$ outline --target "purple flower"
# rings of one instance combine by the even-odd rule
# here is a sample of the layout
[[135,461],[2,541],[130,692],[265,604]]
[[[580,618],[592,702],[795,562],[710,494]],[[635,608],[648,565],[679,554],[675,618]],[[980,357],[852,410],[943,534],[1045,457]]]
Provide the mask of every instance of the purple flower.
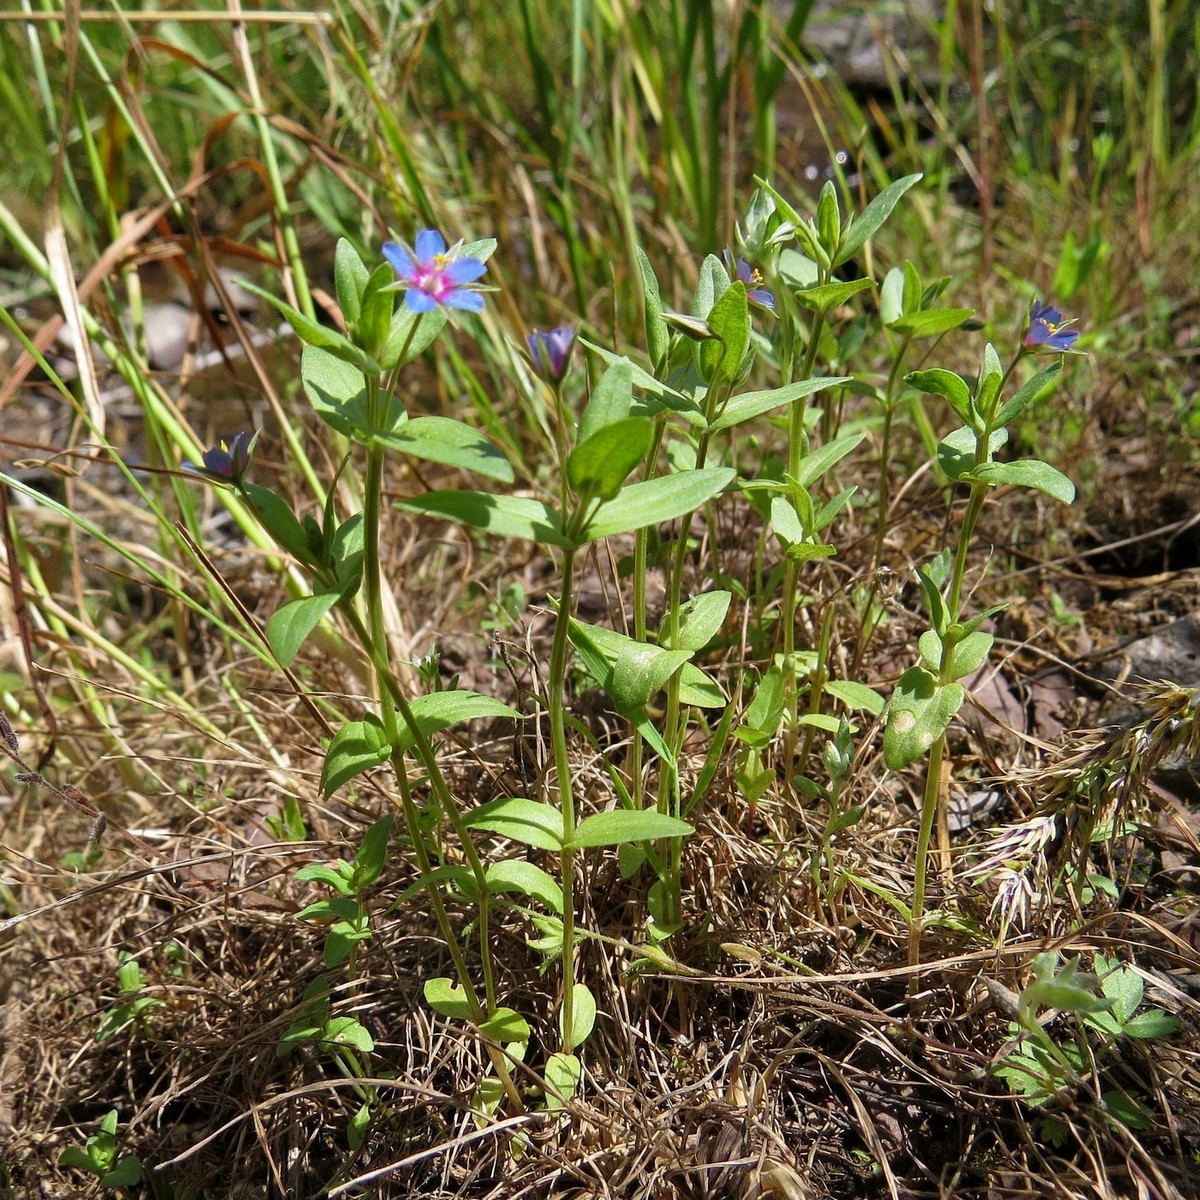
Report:
[[724,253],[725,262],[731,276],[744,284],[747,290],[747,298],[750,303],[762,308],[773,311],[775,307],[774,295],[762,285],[764,277],[743,258],[739,257],[735,265],[731,250],[726,249]]
[[455,258],[453,251],[447,252],[445,240],[438,231],[429,229],[418,232],[413,250],[397,242],[386,242],[381,251],[397,275],[395,290],[405,290],[407,308],[416,313],[428,312],[439,306],[477,312],[483,309],[483,296],[470,286],[486,272],[486,265],[480,259],[472,257]]
[[526,336],[535,374],[551,383],[559,383],[565,376],[577,334],[575,326],[563,326],[547,331],[536,330]]
[[181,464],[183,469],[220,482],[240,483],[247,469],[254,439],[242,432],[234,436],[228,445],[222,440],[217,447],[202,452],[202,467],[187,461]]
[[1059,310],[1048,303],[1042,303],[1035,300],[1031,306],[1028,329],[1024,337],[1023,343],[1026,348],[1035,348],[1044,346],[1059,352],[1069,351],[1078,339],[1078,331],[1067,328],[1072,322],[1064,320]]

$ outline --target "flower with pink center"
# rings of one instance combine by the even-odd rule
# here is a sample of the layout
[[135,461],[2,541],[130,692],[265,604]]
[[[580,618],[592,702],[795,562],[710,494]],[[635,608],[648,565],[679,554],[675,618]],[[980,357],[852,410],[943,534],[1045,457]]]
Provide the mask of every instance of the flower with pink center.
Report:
[[486,264],[476,257],[455,257],[453,250],[447,251],[445,240],[438,231],[426,229],[418,232],[413,249],[396,242],[386,242],[381,251],[397,276],[396,290],[404,290],[407,308],[416,313],[430,312],[438,306],[476,312],[483,309],[483,295],[471,286],[486,272]]

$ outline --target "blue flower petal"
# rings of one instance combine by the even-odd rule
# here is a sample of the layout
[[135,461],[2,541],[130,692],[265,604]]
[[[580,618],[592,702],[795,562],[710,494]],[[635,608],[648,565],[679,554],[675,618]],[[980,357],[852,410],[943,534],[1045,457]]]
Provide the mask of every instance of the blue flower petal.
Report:
[[486,264],[476,258],[469,257],[453,260],[442,271],[442,278],[456,286],[475,281],[485,273],[487,269]]
[[395,242],[387,242],[382,245],[382,253],[399,278],[411,278],[415,271],[416,265],[409,251],[401,245]]
[[446,243],[439,231],[431,229],[418,231],[414,246],[417,262],[423,266],[429,266],[437,256],[443,254],[446,249]]
[[422,313],[431,311],[437,307],[437,301],[427,293],[418,288],[410,288],[405,295],[406,305],[411,312]]
[[442,302],[448,307],[474,312],[481,312],[484,306],[484,298],[482,293],[464,290],[456,290],[446,295]]

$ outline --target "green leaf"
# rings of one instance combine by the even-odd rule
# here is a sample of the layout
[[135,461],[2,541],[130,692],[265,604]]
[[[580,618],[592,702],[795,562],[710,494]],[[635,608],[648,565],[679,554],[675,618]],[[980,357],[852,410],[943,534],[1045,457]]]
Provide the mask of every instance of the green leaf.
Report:
[[[464,689],[457,689],[450,691],[436,692],[418,696],[411,701],[410,707],[417,725],[427,738],[440,731],[463,722],[477,719],[520,718],[519,711],[487,695]],[[405,751],[415,744],[412,732],[407,726],[402,725],[396,749]]]
[[810,452],[801,459],[795,482],[804,488],[819,480],[833,465],[852,452],[862,441],[866,434],[856,433],[843,436]]
[[890,184],[873,199],[863,211],[852,219],[844,232],[839,249],[833,259],[833,266],[839,266],[855,256],[868,239],[874,235],[887,219],[904,193],[921,179],[922,175],[918,173],[906,176]]
[[1182,1027],[1179,1019],[1161,1009],[1153,1009],[1134,1017],[1123,1025],[1123,1033],[1128,1036],[1144,1040],[1171,1036]]
[[829,388],[853,381],[851,376],[817,377],[769,390],[742,393],[731,398],[719,415],[709,426],[710,430],[717,431],[737,426],[766,412]]
[[604,426],[574,448],[566,462],[568,481],[576,494],[586,500],[598,498],[607,501],[618,495],[626,478],[644,459],[654,438],[654,423],[646,417],[628,417]]
[[1061,370],[1061,362],[1055,362],[1035,374],[1019,389],[1017,393],[1000,407],[994,419],[995,425],[1007,425],[1036,398]]
[[507,1007],[498,1007],[490,1018],[478,1026],[481,1033],[495,1043],[502,1045],[513,1043],[527,1043],[531,1035],[528,1022],[514,1010]]
[[472,1009],[466,993],[460,985],[445,977],[437,977],[426,980],[423,986],[424,999],[431,1009],[441,1015],[454,1020],[470,1020],[472,1016]]
[[974,409],[985,422],[991,420],[995,403],[1003,377],[1003,368],[994,346],[990,343],[985,345],[984,363],[976,393],[974,404]]
[[802,306],[814,311],[826,312],[840,306],[860,292],[872,286],[872,281],[866,278],[848,282],[837,282],[814,286],[797,291],[794,296]]
[[546,1109],[551,1112],[563,1110],[565,1104],[575,1097],[582,1075],[582,1066],[578,1056],[554,1053],[547,1060],[545,1071],[545,1081],[547,1086],[546,1101]]
[[364,348],[373,355],[379,355],[386,344],[397,298],[394,290],[395,274],[388,263],[379,263],[370,273],[362,294],[360,315],[355,325],[349,329],[355,343]]
[[321,1041],[326,1044],[349,1046],[363,1053],[373,1052],[375,1044],[370,1034],[354,1017],[334,1017],[327,1023]]
[[343,597],[355,594],[361,582],[363,561],[365,553],[365,532],[363,513],[352,514],[334,532],[330,553],[339,588]]
[[1071,504],[1075,498],[1075,488],[1073,482],[1057,469],[1042,461],[1033,459],[1002,463],[989,462],[976,467],[967,478],[994,484],[1009,484],[1034,488],[1065,504]]
[[[533,864],[518,858],[491,863],[486,870],[486,879],[489,893],[517,892],[537,900],[559,916],[563,911],[563,895],[561,887],[549,873]],[[544,848],[559,849],[557,839],[553,846]],[[561,817],[559,823],[561,829]]]
[[816,217],[816,225],[822,247],[831,261],[836,255],[841,238],[842,229],[841,216],[836,187],[832,180],[827,180],[819,192]]
[[681,704],[702,708],[721,708],[726,704],[727,698],[719,685],[701,669],[691,662],[684,664],[680,672],[679,695]]
[[938,684],[936,677],[925,668],[914,666],[904,672],[889,704],[884,740],[885,764],[894,771],[904,768],[925,754],[943,733],[966,699],[964,690],[959,683]]
[[[577,1047],[585,1041],[594,1028],[597,1011],[595,999],[586,985],[581,983],[575,983],[572,990],[572,1025],[569,1038],[571,1045]],[[563,1028],[564,1009],[560,1004],[559,1015],[559,1028],[565,1040],[568,1032]]]
[[245,481],[240,487],[239,491],[264,529],[281,548],[303,563],[314,566],[316,562],[303,527],[287,504],[274,491]]
[[335,249],[334,272],[336,296],[344,320],[351,328],[360,316],[362,295],[370,274],[352,244],[345,238],[339,238]]
[[916,390],[927,394],[938,395],[947,400],[955,413],[966,426],[981,432],[984,426],[974,410],[970,391],[965,381],[959,375],[944,369],[937,369],[911,372],[905,376],[905,382]]
[[380,354],[380,364],[384,371],[390,371],[415,359],[427,349],[442,331],[448,321],[448,311],[440,306],[426,313],[415,313],[403,303],[397,307],[392,315],[386,342]]
[[565,549],[574,548],[574,544],[565,536],[559,514],[543,502],[528,498],[473,491],[441,491],[426,494],[401,503],[398,507],[410,511],[434,514],[499,536],[523,539],[542,545],[550,545]]
[[633,385],[653,401],[650,405],[651,415],[665,408],[682,415],[690,424],[703,427],[704,419],[700,407],[693,398],[657,379],[631,360],[581,337],[580,342],[590,351],[595,353],[607,364],[627,364],[630,371]]
[[141,1181],[143,1166],[139,1158],[133,1155],[127,1155],[119,1160],[116,1166],[111,1170],[106,1172],[99,1180],[99,1186],[105,1189],[128,1188],[134,1187]]
[[659,633],[659,643],[664,649],[688,651],[693,653],[702,650],[716,636],[725,620],[732,598],[731,592],[718,590],[698,595],[680,606],[678,624],[679,630],[677,639],[672,639],[670,633],[671,621],[665,617]]
[[331,866],[327,864],[309,864],[296,871],[295,878],[300,881],[322,882],[336,891],[343,897],[351,897],[354,891],[349,879],[350,869],[349,864],[339,860],[339,866]]
[[692,512],[726,488],[737,475],[733,468],[709,468],[700,470],[685,471],[632,484],[622,489],[618,495],[601,506],[585,532],[585,541],[592,541],[668,521]]
[[298,337],[309,347],[319,347],[338,359],[353,365],[366,374],[379,377],[383,369],[372,357],[339,332],[318,323],[275,296],[270,292],[243,278],[238,278],[238,285],[267,302],[283,315]]
[[511,797],[496,800],[478,807],[467,815],[465,822],[469,828],[486,830],[539,849],[558,852],[562,847],[563,818],[561,812],[552,806],[525,798]]
[[595,434],[605,428],[629,417],[632,402],[633,366],[629,360],[623,359],[612,363],[596,385],[580,419],[576,443],[577,447],[585,443]]
[[880,288],[880,302],[879,307],[881,324],[890,329],[904,314],[905,273],[900,267],[893,267],[888,271]]
[[[938,465],[950,480],[967,481],[973,478],[978,451],[976,434],[972,429],[964,426],[948,434],[937,446]],[[990,433],[988,454],[992,455],[1006,444],[1008,437],[1008,430],[999,428]]]
[[403,422],[391,433],[378,435],[374,440],[381,445],[426,460],[456,467],[504,482],[513,482],[513,473],[510,463],[501,451],[480,432],[458,420],[434,416],[422,416]]
[[[993,635],[978,630],[971,633],[961,640],[954,648],[948,674],[953,679],[961,679],[975,672],[986,660],[994,641]],[[923,662],[933,672],[940,673],[943,650],[943,640],[935,630],[927,630],[919,639],[919,648]]]
[[850,710],[863,710],[874,716],[880,715],[885,705],[885,700],[875,689],[863,684],[846,680],[831,680],[826,682],[824,691],[843,702]]
[[285,668],[291,665],[304,641],[319,622],[337,603],[341,596],[341,591],[319,593],[289,602],[276,611],[269,620],[267,626],[268,641],[277,660]]
[[[359,901],[351,896],[334,896],[308,904],[296,914],[296,919],[304,921],[317,920],[354,920],[359,914]],[[301,874],[297,871],[296,878],[301,879]]]
[[390,427],[377,427],[368,420],[365,380],[361,368],[340,359],[324,349],[311,345],[305,347],[301,357],[301,374],[304,390],[316,414],[340,434],[357,441],[365,442],[371,438],[390,431]]
[[350,779],[387,761],[391,755],[391,749],[381,722],[373,714],[367,714],[363,721],[349,722],[340,729],[329,744],[322,767],[320,787],[323,797],[327,798]]
[[393,814],[387,814],[374,822],[364,834],[354,861],[354,871],[353,882],[359,892],[366,888],[378,878],[386,862],[388,841],[393,822]]
[[745,283],[737,281],[726,289],[713,306],[708,316],[708,323],[715,337],[700,343],[697,352],[697,365],[702,378],[711,386],[718,387],[729,386],[737,380],[740,368],[749,346],[751,324]]
[[649,700],[665,687],[668,681],[690,658],[690,652],[669,650],[644,643],[634,642],[619,654],[604,685],[606,690],[622,713],[631,713],[643,708]]
[[689,836],[694,832],[693,827],[682,820],[653,810],[635,811],[619,809],[594,814],[580,822],[568,847],[574,849],[604,846],[640,841]]
[[635,252],[643,287],[647,349],[651,363],[657,369],[665,362],[669,346],[669,333],[661,318],[663,308],[658,279],[648,258],[641,246],[636,245]]
[[913,313],[899,318],[892,323],[891,327],[895,332],[912,337],[925,337],[943,334],[962,325],[974,314],[974,310],[966,308],[937,308]]
[[710,254],[702,261],[697,287],[692,299],[690,310],[691,315],[706,321],[718,297],[723,295],[730,287],[731,281],[723,263],[714,255]]

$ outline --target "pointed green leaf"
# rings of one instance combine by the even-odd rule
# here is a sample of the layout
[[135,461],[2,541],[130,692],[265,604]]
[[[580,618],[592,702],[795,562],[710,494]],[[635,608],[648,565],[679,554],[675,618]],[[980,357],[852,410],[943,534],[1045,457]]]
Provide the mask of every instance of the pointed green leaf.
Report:
[[700,651],[716,636],[725,620],[732,598],[731,592],[718,590],[699,595],[681,605],[679,613],[679,637],[673,641],[670,635],[671,621],[664,618],[659,635],[659,643],[664,649],[694,652]]
[[905,315],[892,322],[891,328],[899,334],[914,337],[929,337],[943,334],[962,325],[974,314],[974,310],[966,308],[936,308]]
[[438,336],[448,321],[448,310],[438,307],[429,312],[415,313],[404,304],[399,304],[393,312],[386,342],[380,354],[380,364],[385,371],[391,371],[419,357]]
[[1035,374],[1019,389],[1017,393],[1000,407],[994,420],[997,425],[1004,425],[1010,422],[1030,403],[1037,398],[1040,393],[1061,370],[1061,362],[1055,362]]
[[336,358],[353,365],[366,374],[377,376],[383,373],[380,365],[368,354],[339,332],[320,324],[266,290],[243,278],[239,278],[237,282],[239,286],[264,300],[283,315],[298,337],[309,347],[320,347]]
[[866,434],[856,433],[843,436],[810,452],[802,458],[795,482],[804,487],[810,486],[823,476],[830,468],[855,449],[862,441]]
[[469,828],[486,830],[539,849],[557,851],[562,848],[563,819],[561,812],[550,805],[519,797],[510,797],[496,800],[478,807],[467,815],[465,822]]
[[766,412],[829,388],[850,382],[853,377],[842,376],[838,377],[817,377],[783,386],[775,389],[742,393],[731,398],[709,428],[714,431],[730,428],[750,420]]
[[619,809],[593,814],[579,823],[569,847],[575,849],[604,846],[640,841],[689,836],[695,831],[691,825],[674,817],[653,810],[635,811]]
[[880,289],[880,303],[879,307],[881,323],[887,328],[893,327],[894,323],[904,315],[905,309],[904,301],[905,281],[904,271],[898,267],[893,267],[887,273]]
[[585,532],[585,541],[591,541],[668,521],[692,512],[726,488],[735,478],[736,472],[731,468],[708,468],[703,470],[685,471],[632,484],[622,489],[616,497],[602,505]]
[[346,238],[339,238],[335,249],[334,272],[336,297],[344,320],[349,328],[354,326],[360,316],[362,295],[370,274],[352,244]]
[[684,664],[680,672],[679,695],[681,704],[702,708],[721,708],[726,704],[727,698],[719,685],[699,667],[690,662]]
[[708,323],[715,336],[699,344],[697,362],[701,376],[712,386],[729,386],[735,382],[749,345],[751,323],[745,283],[736,280],[720,297],[713,306],[708,316]]
[[392,433],[376,437],[377,442],[392,449],[426,460],[453,466],[504,482],[513,482],[513,473],[510,463],[501,451],[481,433],[461,421],[435,416],[423,416],[401,423]]
[[1075,488],[1073,482],[1061,472],[1045,462],[1033,459],[1002,463],[990,462],[977,467],[965,478],[983,481],[992,484],[1008,484],[1034,488],[1065,504],[1072,504],[1075,498]]
[[[939,466],[949,479],[957,481],[968,481],[975,477],[975,466],[977,455],[977,436],[973,430],[964,426],[948,434],[937,446],[937,458]],[[988,455],[994,454],[1008,442],[1008,430],[1002,427],[994,430],[989,437]]]
[[965,697],[964,689],[957,682],[939,685],[935,676],[924,668],[915,666],[904,672],[890,701],[884,738],[884,757],[889,770],[900,770],[924,755],[941,736],[961,707]]
[[659,282],[647,256],[641,246],[636,245],[635,252],[643,287],[647,349],[651,363],[656,369],[665,362],[669,344],[669,334],[661,318],[663,310]]
[[795,292],[795,297],[800,304],[813,311],[827,312],[845,303],[855,295],[872,286],[872,280],[866,278],[848,282],[836,282],[805,288]]
[[279,546],[298,560],[311,566],[316,564],[304,529],[287,504],[274,492],[266,488],[247,482],[240,486],[239,491],[262,526]]
[[958,375],[945,369],[938,368],[931,370],[910,372],[905,378],[905,382],[916,390],[945,398],[964,425],[982,432],[983,426],[973,409],[970,391],[965,381]]
[[[486,869],[486,879],[489,893],[517,892],[537,900],[560,916],[563,911],[563,895],[561,887],[549,873],[533,864],[523,860],[511,859],[492,863]],[[557,841],[553,846],[545,848],[558,849]]]
[[626,478],[644,459],[654,438],[654,423],[646,417],[630,417],[605,425],[575,447],[567,459],[567,477],[573,490],[580,498],[610,500],[618,494]]
[[377,879],[386,863],[388,842],[393,822],[393,814],[387,814],[374,822],[364,834],[354,861],[353,883],[358,891],[367,887]]
[[[522,715],[516,709],[489,696],[474,691],[457,689],[448,691],[430,693],[416,697],[410,706],[417,725],[426,737],[463,722],[477,719],[518,718]],[[402,725],[396,749],[404,752],[415,744],[411,730]]]
[[426,494],[401,503],[397,507],[410,511],[428,513],[459,522],[499,536],[523,539],[543,545],[572,548],[574,544],[565,536],[558,513],[544,503],[528,498],[493,494],[475,491],[440,491]]
[[267,626],[267,637],[273,653],[283,667],[290,667],[304,641],[320,621],[337,603],[341,595],[340,591],[320,593],[289,602],[276,611],[269,620]]
[[844,233],[839,249],[833,260],[833,266],[839,266],[855,256],[868,239],[874,235],[887,219],[904,193],[921,179],[920,173],[906,176],[890,184],[873,199],[863,211],[852,219]]
[[576,445],[583,445],[595,434],[602,429],[629,417],[632,403],[633,365],[628,359],[621,359],[612,363],[596,385],[580,419]]
[[693,296],[690,311],[692,316],[707,320],[718,297],[724,294],[730,286],[731,281],[723,263],[714,255],[708,254],[701,265],[697,288]]
[[392,753],[382,726],[378,718],[369,713],[363,721],[346,723],[330,742],[322,767],[320,787],[323,797],[327,798],[350,779],[387,761]]
[[627,364],[630,371],[633,386],[644,393],[651,401],[648,405],[652,415],[664,408],[679,413],[691,424],[702,426],[704,422],[700,407],[693,398],[657,379],[626,357],[618,355],[607,349],[582,338],[580,342],[590,351],[595,353],[607,364]]
[[842,701],[850,710],[864,710],[876,717],[883,711],[885,700],[875,689],[863,684],[847,680],[829,680],[825,686],[825,692]]

